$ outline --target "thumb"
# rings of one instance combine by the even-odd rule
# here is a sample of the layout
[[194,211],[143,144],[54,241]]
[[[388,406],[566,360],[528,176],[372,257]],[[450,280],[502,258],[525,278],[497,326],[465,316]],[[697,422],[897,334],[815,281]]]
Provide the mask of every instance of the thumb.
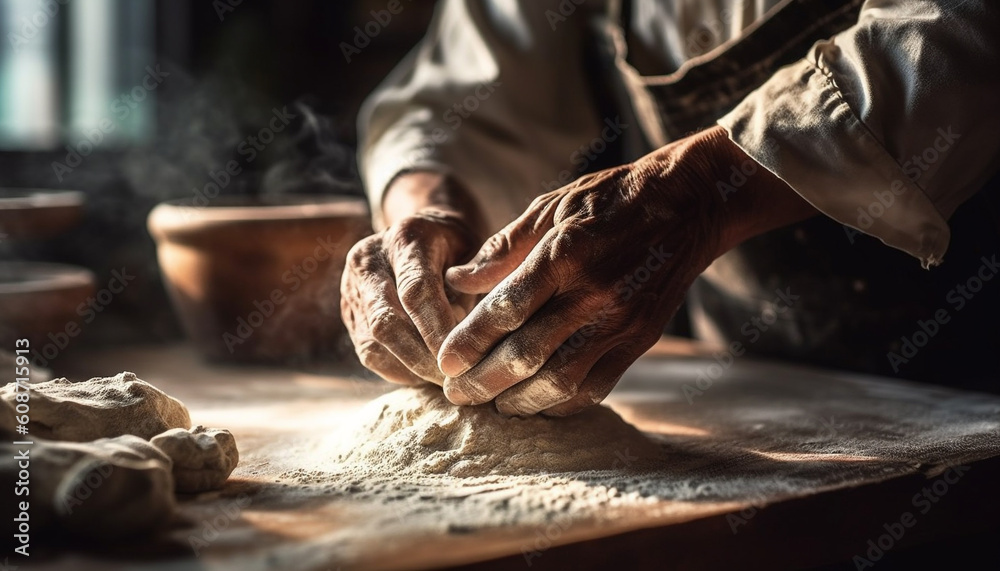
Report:
[[448,285],[456,291],[468,294],[480,294],[489,292],[523,262],[540,240],[553,225],[553,214],[557,201],[536,201],[525,213],[488,239],[473,258],[467,263],[449,268],[446,272],[445,279]]

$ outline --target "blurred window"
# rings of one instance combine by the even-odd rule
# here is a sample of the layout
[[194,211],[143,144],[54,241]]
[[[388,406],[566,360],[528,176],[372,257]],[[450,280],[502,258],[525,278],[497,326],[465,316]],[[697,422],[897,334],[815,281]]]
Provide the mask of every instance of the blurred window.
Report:
[[0,29],[4,33],[0,47],[0,150],[50,150],[75,140],[96,128],[102,131],[102,144],[118,144],[143,140],[152,135],[155,115],[155,92],[144,90],[142,102],[128,97],[143,81],[147,66],[155,67],[154,0],[0,0]]

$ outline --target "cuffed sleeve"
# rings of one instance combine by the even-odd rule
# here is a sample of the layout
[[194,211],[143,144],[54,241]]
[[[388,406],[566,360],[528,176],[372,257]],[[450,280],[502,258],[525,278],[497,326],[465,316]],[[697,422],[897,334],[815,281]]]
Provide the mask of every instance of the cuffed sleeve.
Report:
[[974,194],[1000,166],[1000,115],[995,108],[1000,86],[1000,45],[998,9],[984,2],[906,1],[867,1],[856,25],[832,38],[815,44],[806,58],[781,70],[719,121],[735,143],[826,215],[917,257],[926,268],[942,262],[951,235],[946,220],[962,202]]

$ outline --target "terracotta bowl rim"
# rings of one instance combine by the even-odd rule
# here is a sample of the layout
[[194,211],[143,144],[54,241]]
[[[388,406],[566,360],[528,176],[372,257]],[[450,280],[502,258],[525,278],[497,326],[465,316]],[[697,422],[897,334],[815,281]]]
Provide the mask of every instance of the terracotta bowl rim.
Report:
[[[19,295],[29,293],[50,293],[75,289],[93,287],[95,283],[95,276],[90,270],[77,266],[42,262],[6,261],[0,263],[0,296],[11,295]],[[11,280],[8,276],[14,276],[17,280]]]
[[81,207],[85,200],[85,195],[82,191],[34,188],[0,187],[0,210],[6,211],[23,210],[32,210],[50,208]]
[[159,203],[149,214],[148,227],[153,235],[198,227],[235,224],[250,222],[279,222],[313,220],[358,219],[369,219],[368,201],[363,197],[349,196],[284,195],[276,197],[286,204],[232,204],[251,197],[218,197],[205,206],[193,206],[190,199],[176,199]]

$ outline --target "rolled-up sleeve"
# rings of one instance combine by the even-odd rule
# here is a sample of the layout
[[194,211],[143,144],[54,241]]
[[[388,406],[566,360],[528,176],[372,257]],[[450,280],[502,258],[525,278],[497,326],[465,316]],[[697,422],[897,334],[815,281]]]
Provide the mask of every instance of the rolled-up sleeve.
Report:
[[784,181],[819,210],[835,220],[876,237],[888,245],[910,253],[928,267],[942,262],[951,235],[946,220],[962,202],[977,192],[1000,165],[1000,32],[1000,6],[984,0],[882,0],[865,2],[856,25],[830,39],[816,43],[806,58],[781,70],[719,121],[737,145]]
[[587,17],[583,6],[570,15],[560,10],[556,0],[446,0],[439,5],[427,36],[368,99],[359,115],[359,166],[371,203],[376,228],[382,227],[381,204],[385,189],[398,174],[411,170],[428,170],[448,173],[472,195],[484,216],[488,232],[494,232],[521,213],[533,198],[546,190],[545,182],[555,180],[563,169],[570,168],[574,151],[601,130],[600,118],[588,89],[581,46]]

